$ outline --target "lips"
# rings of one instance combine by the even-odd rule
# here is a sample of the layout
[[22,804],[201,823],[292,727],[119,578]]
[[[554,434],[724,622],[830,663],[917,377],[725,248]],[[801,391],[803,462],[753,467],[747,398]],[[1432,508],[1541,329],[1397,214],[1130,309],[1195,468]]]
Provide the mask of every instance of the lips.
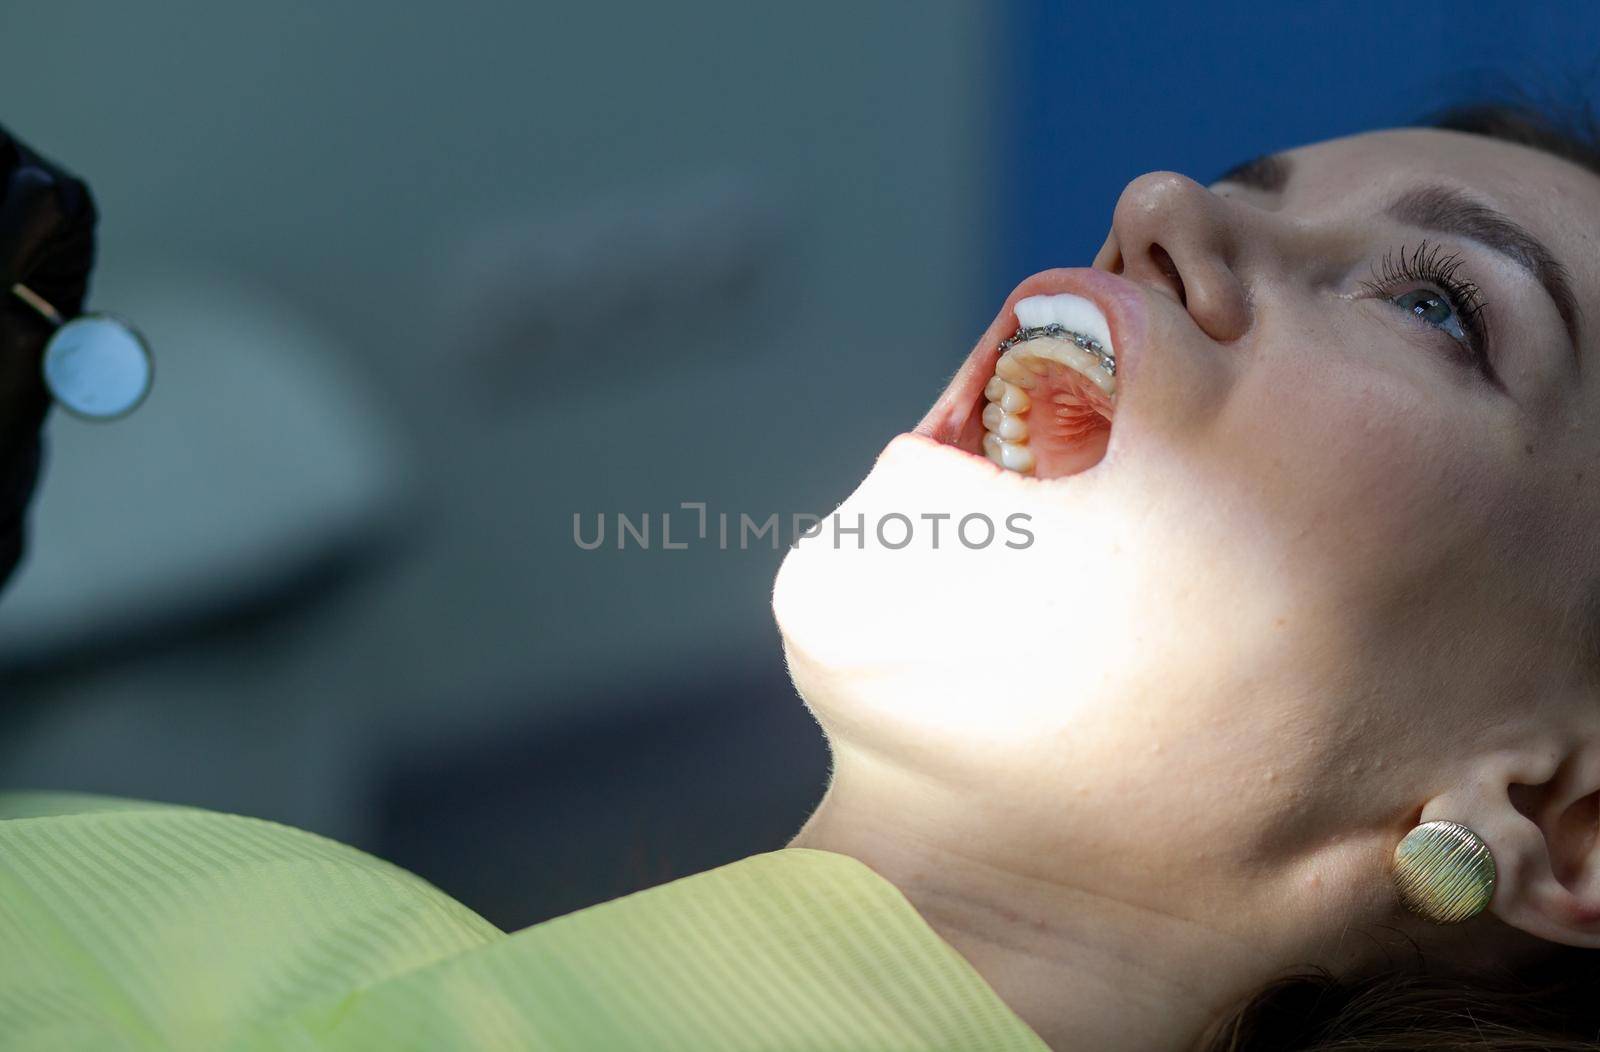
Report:
[[[983,426],[980,414],[984,406],[983,389],[993,375],[1003,341],[1015,333],[1019,325],[1014,309],[1018,301],[1031,296],[1069,293],[1091,300],[1106,317],[1115,350],[1119,404],[1125,403],[1128,389],[1137,383],[1137,375],[1143,354],[1147,327],[1145,302],[1140,288],[1125,278],[1092,268],[1046,270],[1028,278],[1014,290],[941,397],[913,431],[934,441],[981,457]],[[1113,425],[1111,442],[1114,446],[1116,430]]]

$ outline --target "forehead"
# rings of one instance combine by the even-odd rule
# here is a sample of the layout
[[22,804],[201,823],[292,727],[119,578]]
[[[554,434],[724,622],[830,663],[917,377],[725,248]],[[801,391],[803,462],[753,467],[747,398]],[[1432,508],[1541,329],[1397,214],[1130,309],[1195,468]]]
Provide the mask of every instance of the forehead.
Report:
[[1584,210],[1592,217],[1600,202],[1600,177],[1577,164],[1536,149],[1479,135],[1435,129],[1418,128],[1383,130],[1313,143],[1287,151],[1308,179],[1314,174],[1338,179],[1359,178],[1365,180],[1402,174],[1450,181],[1494,197],[1502,204],[1525,203],[1531,212],[1564,205]]

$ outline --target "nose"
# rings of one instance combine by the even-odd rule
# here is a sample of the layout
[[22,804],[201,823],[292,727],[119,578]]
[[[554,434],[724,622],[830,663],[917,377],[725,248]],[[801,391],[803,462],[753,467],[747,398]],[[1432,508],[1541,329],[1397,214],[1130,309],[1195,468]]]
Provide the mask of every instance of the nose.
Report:
[[1250,304],[1243,284],[1235,270],[1239,232],[1235,206],[1190,179],[1176,172],[1151,172],[1136,178],[1125,187],[1115,207],[1111,230],[1093,265],[1144,284],[1174,298],[1212,339],[1226,343],[1240,338],[1251,326]]

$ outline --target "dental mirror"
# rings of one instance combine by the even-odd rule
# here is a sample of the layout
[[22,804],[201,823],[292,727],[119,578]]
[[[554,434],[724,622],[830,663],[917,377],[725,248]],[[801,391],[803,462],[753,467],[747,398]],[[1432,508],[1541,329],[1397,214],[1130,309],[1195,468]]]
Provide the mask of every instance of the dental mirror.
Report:
[[54,306],[24,285],[14,284],[11,291],[57,327],[46,346],[42,365],[43,379],[55,402],[71,414],[88,420],[108,421],[127,415],[137,408],[148,394],[153,378],[153,358],[143,337],[125,321],[106,313],[89,313],[65,322]]

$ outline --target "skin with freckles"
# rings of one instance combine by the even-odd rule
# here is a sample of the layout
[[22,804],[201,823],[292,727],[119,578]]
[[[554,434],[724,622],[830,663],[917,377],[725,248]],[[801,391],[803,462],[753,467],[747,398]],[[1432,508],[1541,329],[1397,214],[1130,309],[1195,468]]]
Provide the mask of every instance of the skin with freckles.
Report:
[[[1600,300],[1600,177],[1526,147],[1453,132],[1403,128],[1290,149],[1293,174],[1280,190],[1152,172],[1126,186],[1093,267],[1125,279],[1142,309],[1106,461],[1083,476],[1025,479],[920,437],[897,437],[837,514],[866,537],[827,530],[791,551],[775,582],[774,606],[794,682],[828,736],[835,767],[827,795],[792,845],[853,854],[892,882],[1052,1048],[1184,1049],[1235,1000],[1303,964],[1351,976],[1414,962],[1418,946],[1434,971],[1535,959],[1554,944],[1600,947],[1600,694],[1593,628],[1600,541],[1600,332],[1582,313]],[[1436,926],[1400,908],[1389,876],[1393,849],[1417,822],[1461,821],[1489,842],[1500,877],[1489,911],[1458,926]],[[1556,305],[1528,271],[1476,241],[1407,225],[1383,214],[1386,203],[1421,183],[1461,188],[1528,229],[1564,264],[1578,307],[1578,360]],[[1464,311],[1408,293],[1444,291],[1431,279],[1369,284],[1424,242],[1460,259],[1454,276],[1477,284],[1493,378],[1447,324]],[[872,525],[890,513],[945,527],[895,549],[877,542]],[[1002,528],[993,545],[958,544],[953,524],[979,512]],[[1033,543],[1009,548],[1003,523],[1022,514]],[[1015,325],[1006,308],[983,338],[996,344]]]

